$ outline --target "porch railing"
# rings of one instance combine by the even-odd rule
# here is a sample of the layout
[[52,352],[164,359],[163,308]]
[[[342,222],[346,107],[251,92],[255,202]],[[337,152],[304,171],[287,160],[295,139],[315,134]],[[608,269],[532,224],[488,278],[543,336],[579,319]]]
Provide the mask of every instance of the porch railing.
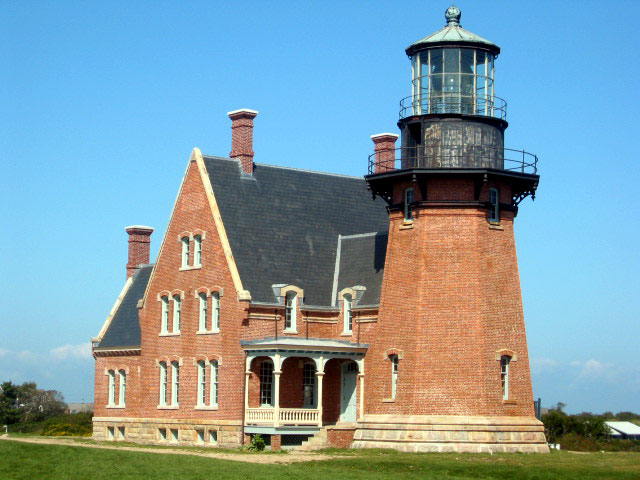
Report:
[[[294,425],[320,425],[320,409],[292,408],[279,408],[278,420],[277,424]],[[249,424],[264,424],[275,425],[275,408],[247,408],[245,414],[245,422]]]

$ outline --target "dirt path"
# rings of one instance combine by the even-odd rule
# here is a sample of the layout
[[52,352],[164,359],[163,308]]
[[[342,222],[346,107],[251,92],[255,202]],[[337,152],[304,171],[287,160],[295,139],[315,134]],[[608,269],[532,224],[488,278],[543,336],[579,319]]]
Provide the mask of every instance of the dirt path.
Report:
[[47,437],[12,437],[5,434],[0,436],[0,440],[12,441],[36,444],[59,445],[78,447],[113,450],[121,450],[162,454],[187,455],[217,459],[252,463],[271,464],[287,464],[299,462],[328,460],[337,457],[323,454],[317,454],[310,452],[293,452],[281,455],[277,454],[254,454],[232,453],[217,453],[215,450],[203,452],[176,448],[155,448],[151,446],[144,446],[138,447],[119,445],[108,445],[93,443],[90,440],[86,443],[65,438]]

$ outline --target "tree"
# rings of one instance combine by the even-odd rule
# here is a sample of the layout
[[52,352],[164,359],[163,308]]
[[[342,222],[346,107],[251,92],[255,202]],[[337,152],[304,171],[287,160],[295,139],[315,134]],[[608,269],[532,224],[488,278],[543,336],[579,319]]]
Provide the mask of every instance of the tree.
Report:
[[19,387],[9,381],[1,384],[0,387],[0,421],[2,425],[7,424],[7,425],[17,423],[20,417],[20,411],[18,407],[18,402],[17,402]]
[[35,382],[25,382],[22,386],[15,385],[11,382],[4,382],[0,387],[0,421],[7,425],[20,422],[24,422],[39,421],[58,414],[64,413],[66,406],[61,393],[55,390],[46,390],[38,389]]

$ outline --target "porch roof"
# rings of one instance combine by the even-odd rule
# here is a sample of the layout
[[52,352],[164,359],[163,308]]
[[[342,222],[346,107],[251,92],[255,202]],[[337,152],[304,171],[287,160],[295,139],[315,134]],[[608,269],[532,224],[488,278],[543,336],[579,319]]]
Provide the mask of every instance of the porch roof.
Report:
[[317,354],[322,353],[332,354],[341,353],[359,353],[364,354],[369,347],[369,344],[361,343],[356,343],[344,340],[318,338],[276,337],[265,337],[267,338],[252,340],[241,340],[240,345],[245,351],[256,352],[264,352],[262,351],[275,352],[280,351],[293,353],[312,352]]

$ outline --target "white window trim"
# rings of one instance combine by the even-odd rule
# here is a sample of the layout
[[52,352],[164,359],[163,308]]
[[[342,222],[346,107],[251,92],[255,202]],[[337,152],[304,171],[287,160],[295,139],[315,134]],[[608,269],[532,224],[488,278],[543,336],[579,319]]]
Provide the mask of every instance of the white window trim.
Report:
[[343,295],[343,330],[342,335],[351,335],[353,332],[353,313],[352,309],[353,305],[353,296],[347,293]]
[[217,408],[219,399],[219,364],[217,360],[211,360],[209,363],[210,376],[209,374],[210,381],[209,402],[209,407],[213,407]]
[[509,368],[511,360],[511,357],[507,355],[503,355],[500,359],[500,367],[502,394],[502,400],[510,400],[509,395]]
[[160,378],[159,401],[159,407],[167,407],[167,378],[168,370],[167,372],[168,367],[166,362],[159,362],[160,372]]
[[168,330],[169,305],[169,297],[165,295],[161,297],[161,329],[160,333],[165,334],[169,333]]
[[115,400],[116,393],[115,374],[115,370],[108,370],[108,400],[107,407],[116,407]]
[[391,355],[392,384],[391,395],[391,399],[395,401],[397,394],[398,377],[399,363],[399,359],[398,355],[393,354],[395,355]]
[[192,265],[196,268],[202,266],[202,236],[200,235],[194,235],[194,265]]
[[178,407],[179,403],[179,369],[180,367],[178,362],[174,361],[171,364],[171,406]]
[[201,407],[206,405],[206,400],[205,396],[206,388],[206,367],[204,361],[197,361],[197,398],[196,407]]
[[211,303],[212,301],[211,310],[211,328],[210,332],[215,333],[219,333],[220,329],[220,293],[216,291],[211,293]]
[[181,253],[181,269],[189,268],[189,255],[190,239],[187,235],[181,238],[181,246],[182,244]]
[[119,380],[118,404],[119,407],[124,408],[126,405],[126,371],[122,369],[118,370]]
[[173,305],[172,332],[172,334],[180,334],[181,322],[181,310],[182,308],[180,295],[172,295],[172,299],[174,303]]
[[207,332],[206,325],[208,310],[208,300],[207,295],[204,291],[198,294],[199,304],[199,322],[198,333]]

